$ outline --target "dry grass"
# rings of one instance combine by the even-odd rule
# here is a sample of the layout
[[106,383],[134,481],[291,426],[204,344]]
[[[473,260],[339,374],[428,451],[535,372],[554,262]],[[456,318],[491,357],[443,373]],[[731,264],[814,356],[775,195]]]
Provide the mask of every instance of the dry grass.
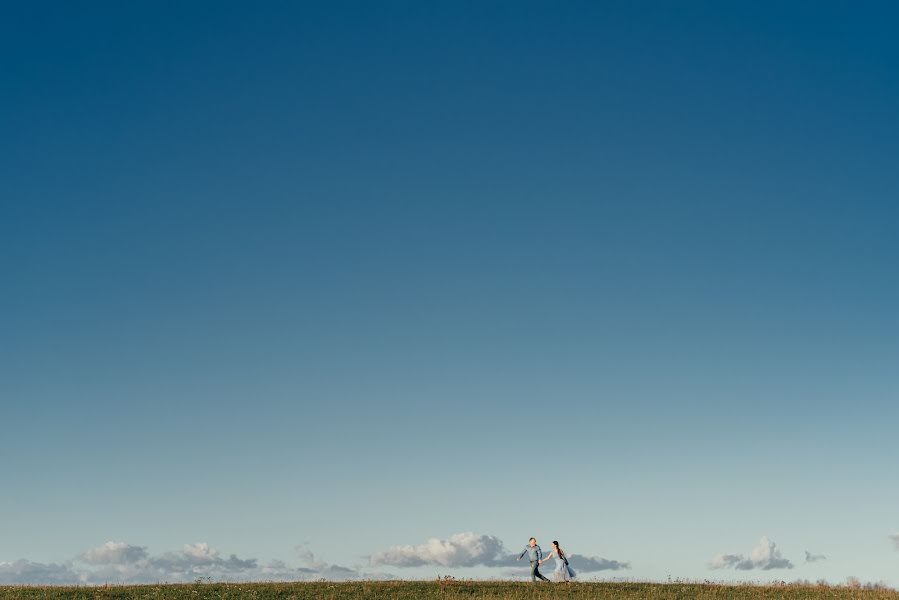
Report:
[[840,586],[805,584],[764,585],[680,582],[661,583],[633,582],[609,582],[558,584],[459,580],[447,579],[434,581],[398,581],[259,583],[215,583],[85,586],[0,586],[0,600],[112,600],[116,599],[177,600],[219,600],[248,598],[254,600],[425,600],[500,599],[519,600],[566,599],[577,600],[638,599],[772,599],[801,600],[815,598],[885,600],[899,600],[899,591],[877,587],[865,587],[852,584]]

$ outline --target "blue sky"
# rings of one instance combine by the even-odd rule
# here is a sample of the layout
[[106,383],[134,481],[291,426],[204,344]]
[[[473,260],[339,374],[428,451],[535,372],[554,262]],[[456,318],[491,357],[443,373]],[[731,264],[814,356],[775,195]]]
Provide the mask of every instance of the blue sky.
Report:
[[590,577],[881,580],[898,586],[897,454],[899,193],[899,45],[894,34],[899,13],[890,3],[688,3],[268,3],[264,6],[201,2],[4,6],[0,15],[0,178],[2,182],[0,364],[2,515],[0,581],[215,576],[226,577],[513,576],[506,559],[532,535],[561,541],[572,553],[629,567],[586,572]]

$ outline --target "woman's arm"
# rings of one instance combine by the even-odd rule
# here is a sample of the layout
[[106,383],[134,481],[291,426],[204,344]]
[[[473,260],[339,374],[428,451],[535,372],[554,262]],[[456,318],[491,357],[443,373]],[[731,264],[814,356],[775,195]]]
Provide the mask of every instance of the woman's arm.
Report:
[[544,557],[544,559],[539,562],[542,564],[544,562],[548,561],[551,557],[552,558],[555,552],[554,550],[552,551],[550,551],[550,553]]

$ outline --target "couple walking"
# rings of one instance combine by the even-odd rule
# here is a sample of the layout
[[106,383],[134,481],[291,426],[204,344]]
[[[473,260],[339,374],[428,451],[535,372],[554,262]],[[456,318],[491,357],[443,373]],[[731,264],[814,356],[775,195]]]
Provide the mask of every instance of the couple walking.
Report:
[[575,576],[575,572],[570,568],[566,554],[559,545],[558,541],[552,541],[552,551],[544,559],[542,551],[535,538],[531,537],[528,544],[518,558],[519,561],[526,553],[530,559],[531,577],[532,582],[536,582],[537,578],[546,581],[551,581],[539,572],[539,565],[554,557],[556,561],[556,567],[553,574],[555,582],[568,582],[571,578]]

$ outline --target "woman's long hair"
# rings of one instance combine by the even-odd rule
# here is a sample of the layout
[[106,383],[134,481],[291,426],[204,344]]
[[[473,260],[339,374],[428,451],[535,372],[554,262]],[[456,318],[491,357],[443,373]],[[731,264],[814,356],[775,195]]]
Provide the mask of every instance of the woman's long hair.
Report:
[[556,548],[559,556],[560,558],[564,558],[565,557],[565,553],[561,548],[559,545],[558,541],[553,540],[552,543]]

